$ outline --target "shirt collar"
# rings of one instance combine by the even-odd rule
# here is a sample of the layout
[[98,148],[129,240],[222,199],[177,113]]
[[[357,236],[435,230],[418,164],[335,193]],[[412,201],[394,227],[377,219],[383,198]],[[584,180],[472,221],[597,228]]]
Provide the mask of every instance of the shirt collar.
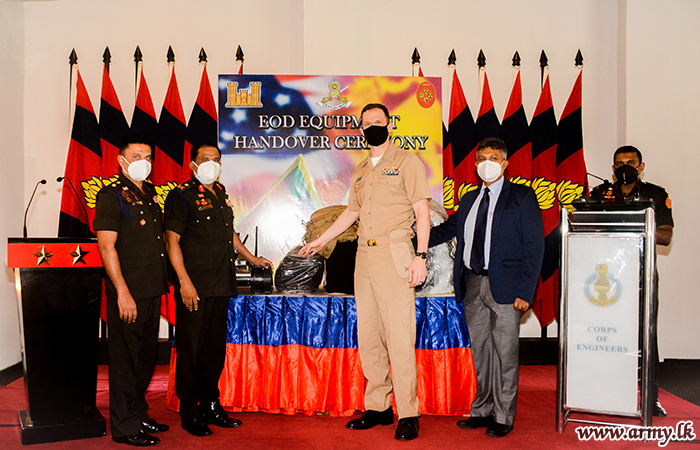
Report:
[[[490,193],[491,196],[498,196],[500,193],[503,187],[505,178],[504,174],[501,178],[496,181],[489,186],[488,186]],[[483,193],[484,188],[485,190],[485,185],[482,184],[481,189]]]

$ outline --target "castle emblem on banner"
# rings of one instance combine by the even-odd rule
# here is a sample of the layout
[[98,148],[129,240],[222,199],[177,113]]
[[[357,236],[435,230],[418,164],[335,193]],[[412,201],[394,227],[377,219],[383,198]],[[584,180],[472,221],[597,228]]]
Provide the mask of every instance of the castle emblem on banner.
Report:
[[348,98],[341,95],[342,92],[348,88],[348,86],[342,87],[341,83],[335,79],[332,79],[327,88],[320,86],[318,86],[327,91],[328,95],[317,102],[317,105],[332,110],[337,110],[342,108],[346,108],[354,104],[353,102],[348,100]]
[[263,106],[261,102],[261,89],[262,83],[258,81],[259,82],[250,82],[248,88],[240,90],[237,82],[231,82],[227,83],[227,102],[225,106],[227,108],[260,108]]
[[614,304],[619,300],[621,292],[621,284],[618,278],[609,272],[607,264],[596,264],[596,273],[589,276],[584,285],[584,292],[587,299],[592,303],[601,307],[605,307]]

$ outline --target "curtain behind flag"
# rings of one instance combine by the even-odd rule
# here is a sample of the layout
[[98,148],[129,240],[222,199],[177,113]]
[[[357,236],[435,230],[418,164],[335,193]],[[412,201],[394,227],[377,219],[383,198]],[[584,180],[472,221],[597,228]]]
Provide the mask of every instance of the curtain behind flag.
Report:
[[553,105],[548,74],[530,125],[533,163],[533,177],[531,186],[536,192],[543,219],[545,239],[545,254],[539,282],[533,307],[533,311],[543,327],[547,325],[557,317],[558,293],[559,245],[558,227],[559,223],[559,210],[555,195],[556,177],[557,125]]
[[184,112],[182,106],[174,68],[173,69],[158,123],[158,136],[151,178],[152,182],[163,190],[170,190],[189,177],[183,177],[183,167],[186,129]]
[[[79,71],[77,71],[76,101],[74,118],[65,171],[65,179],[63,180],[58,234],[59,237],[86,237],[94,217],[96,194],[102,186],[100,175],[102,158],[97,119],[91,102]],[[69,183],[69,178],[77,192],[77,197]]]
[[558,129],[558,140],[556,164],[557,186],[557,197],[560,203],[564,205],[570,204],[574,200],[584,194],[588,195],[587,172],[583,148],[582,123],[582,99],[581,94],[582,90],[582,71],[580,71],[559,122]]
[[109,74],[105,65],[103,70],[102,86],[99,117],[99,133],[102,156],[102,174],[103,184],[107,184],[120,173],[120,167],[117,160],[119,152],[119,145],[121,141],[129,131],[129,126],[126,120],[120,103]]
[[[480,183],[476,174],[474,149],[477,145],[474,120],[456,72],[453,76],[448,127],[450,154],[452,162],[452,172],[454,176],[454,209],[448,213],[456,211],[460,199],[467,192],[477,188]],[[445,159],[450,160],[443,155],[443,166],[445,163]]]
[[532,177],[532,164],[533,166],[530,138],[530,131],[523,105],[522,98],[522,91],[520,73],[518,69],[501,127],[501,137],[506,144],[508,151],[508,166],[506,169],[506,177],[512,182],[519,184],[525,184],[529,185]]

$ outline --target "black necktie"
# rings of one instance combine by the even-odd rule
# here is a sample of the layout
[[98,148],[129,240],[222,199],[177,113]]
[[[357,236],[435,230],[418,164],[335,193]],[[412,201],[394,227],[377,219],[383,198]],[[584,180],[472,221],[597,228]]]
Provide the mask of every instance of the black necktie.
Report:
[[484,189],[483,196],[479,205],[476,219],[470,259],[470,265],[472,270],[477,273],[481,272],[485,266],[485,257],[484,253],[485,245],[485,238],[487,222],[487,216],[490,202],[489,189],[488,187]]

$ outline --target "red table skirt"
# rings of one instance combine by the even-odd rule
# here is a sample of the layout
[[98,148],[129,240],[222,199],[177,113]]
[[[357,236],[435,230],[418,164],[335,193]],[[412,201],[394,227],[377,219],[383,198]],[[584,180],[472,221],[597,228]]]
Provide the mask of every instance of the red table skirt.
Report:
[[[332,416],[350,416],[358,410],[364,411],[364,391],[365,383],[357,349],[318,349],[297,345],[275,347],[265,346],[228,344],[225,366],[219,382],[221,404],[229,412],[263,412],[289,414],[302,413],[308,415],[319,413],[328,413]],[[476,387],[471,348],[455,348],[446,350],[416,350],[418,377],[417,390],[421,413],[436,415],[459,415],[468,414],[475,395]],[[177,352],[173,347],[167,396],[167,408],[178,412],[179,401],[175,393],[175,372]]]

